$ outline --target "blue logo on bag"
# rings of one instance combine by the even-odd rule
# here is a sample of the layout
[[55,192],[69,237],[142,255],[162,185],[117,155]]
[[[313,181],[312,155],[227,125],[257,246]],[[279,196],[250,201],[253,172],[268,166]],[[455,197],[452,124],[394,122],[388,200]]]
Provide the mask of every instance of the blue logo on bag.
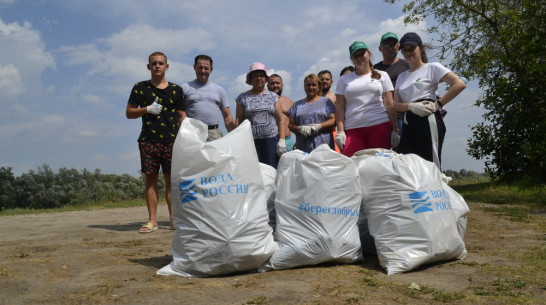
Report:
[[409,195],[410,201],[412,205],[411,206],[414,210],[414,214],[422,213],[427,212],[431,212],[433,211],[429,196],[427,196],[427,191],[422,191],[420,192],[410,193]]
[[180,183],[179,184],[180,195],[181,203],[182,204],[196,200],[197,200],[197,196],[196,198],[197,193],[194,189],[196,185],[193,183],[196,179],[192,179],[190,180],[184,181]]

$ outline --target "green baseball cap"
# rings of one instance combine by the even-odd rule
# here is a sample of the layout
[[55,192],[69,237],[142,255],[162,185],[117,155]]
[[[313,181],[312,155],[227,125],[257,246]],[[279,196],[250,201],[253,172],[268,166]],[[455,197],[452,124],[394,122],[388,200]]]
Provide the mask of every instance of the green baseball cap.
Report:
[[396,34],[391,32],[386,32],[388,33],[383,34],[381,38],[380,44],[384,42],[387,39],[392,38],[396,40],[397,41],[399,40]]
[[350,54],[351,57],[357,50],[364,49],[368,49],[367,45],[365,43],[361,41],[356,41],[352,43],[349,48]]

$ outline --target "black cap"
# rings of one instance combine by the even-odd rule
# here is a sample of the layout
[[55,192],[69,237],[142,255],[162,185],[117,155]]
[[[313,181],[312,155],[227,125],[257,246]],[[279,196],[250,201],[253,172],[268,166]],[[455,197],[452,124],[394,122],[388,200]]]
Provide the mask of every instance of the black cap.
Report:
[[416,33],[412,32],[407,32],[409,33],[404,34],[400,40],[399,42],[401,47],[402,46],[405,44],[409,44],[413,46],[415,46],[422,45],[422,41],[420,37]]

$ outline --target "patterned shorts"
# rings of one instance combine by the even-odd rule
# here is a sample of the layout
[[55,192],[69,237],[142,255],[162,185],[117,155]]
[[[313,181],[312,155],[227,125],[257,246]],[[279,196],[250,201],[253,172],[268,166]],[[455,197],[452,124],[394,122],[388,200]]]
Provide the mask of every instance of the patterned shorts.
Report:
[[141,161],[141,172],[145,174],[159,174],[159,170],[161,166],[163,174],[171,172],[172,152],[173,147],[173,143],[149,142],[139,142],[139,146]]

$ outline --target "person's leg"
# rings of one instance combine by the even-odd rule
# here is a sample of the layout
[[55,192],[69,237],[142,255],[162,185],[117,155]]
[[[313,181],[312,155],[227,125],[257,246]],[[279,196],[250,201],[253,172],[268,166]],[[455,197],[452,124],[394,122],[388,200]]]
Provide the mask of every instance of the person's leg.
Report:
[[366,149],[373,148],[379,148],[390,149],[391,146],[390,143],[392,124],[391,122],[384,123],[369,127],[366,127],[367,131],[367,138],[365,146]]
[[165,189],[165,197],[167,204],[169,215],[169,225],[170,229],[174,229],[173,216],[172,209],[171,188],[171,177],[170,173],[164,173]]
[[[154,228],[157,227],[157,216],[158,194],[157,186],[158,178],[158,174],[145,174],[145,195],[148,211],[149,216],[148,221],[152,224]],[[146,232],[151,230],[145,227],[140,228],[140,232]]]
[[151,223],[152,229],[146,224],[140,228],[139,232],[145,233],[153,231],[157,226],[157,210],[158,198],[157,183],[159,175],[160,162],[159,155],[159,151],[157,143],[141,142],[139,145],[141,160],[141,171],[145,176],[145,187],[144,192],[149,216],[147,221]]
[[171,176],[172,154],[173,146],[174,142],[170,143],[162,143],[161,146],[160,161],[162,170],[165,184],[165,197],[167,204],[169,215],[169,227],[170,229],[174,228],[173,219],[172,209],[171,188]]
[[279,157],[276,152],[276,147],[279,140],[279,136],[278,135],[276,136],[271,138],[267,138],[266,140],[267,150],[267,156],[269,164],[270,165],[276,169],[278,165]]

